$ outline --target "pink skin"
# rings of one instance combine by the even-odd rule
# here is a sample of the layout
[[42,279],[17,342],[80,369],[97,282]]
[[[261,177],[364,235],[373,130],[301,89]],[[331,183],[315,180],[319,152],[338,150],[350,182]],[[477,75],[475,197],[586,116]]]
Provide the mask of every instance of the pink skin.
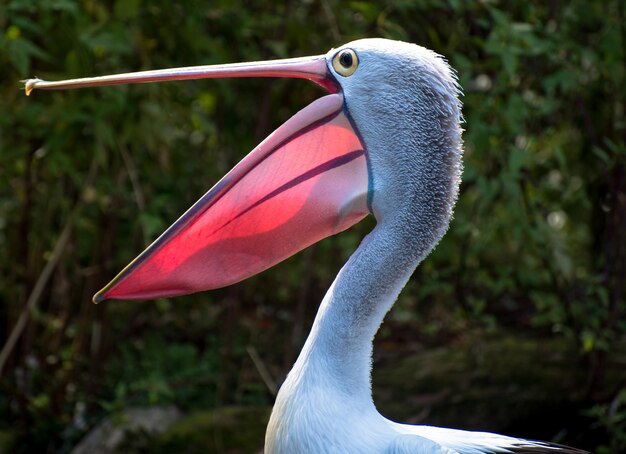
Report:
[[368,214],[367,199],[368,177],[366,159],[362,144],[342,110],[343,99],[340,94],[333,94],[317,100],[290,119],[251,152],[147,249],[93,298],[97,302],[106,299],[147,299],[180,295],[223,287],[245,279],[270,267],[323,238],[347,229]]

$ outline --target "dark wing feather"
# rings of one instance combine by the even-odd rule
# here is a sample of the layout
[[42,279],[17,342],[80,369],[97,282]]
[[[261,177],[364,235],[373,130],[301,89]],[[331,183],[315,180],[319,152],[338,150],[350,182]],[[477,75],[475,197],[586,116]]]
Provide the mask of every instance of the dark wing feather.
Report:
[[[534,442],[524,443],[508,448],[507,451],[512,454],[591,454],[587,451],[562,445],[554,443],[532,441]],[[489,454],[502,454],[502,451],[490,451]]]

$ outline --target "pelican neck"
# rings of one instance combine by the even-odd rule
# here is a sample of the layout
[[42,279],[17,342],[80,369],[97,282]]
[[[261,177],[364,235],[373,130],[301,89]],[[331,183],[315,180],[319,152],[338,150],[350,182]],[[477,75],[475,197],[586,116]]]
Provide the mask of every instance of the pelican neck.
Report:
[[413,238],[407,237],[391,224],[379,223],[365,239],[341,270],[322,301],[308,338],[290,375],[305,378],[309,375],[326,376],[325,386],[335,387],[346,395],[350,395],[371,401],[371,362],[374,337],[384,318],[418,264],[427,253],[421,245],[416,245]]

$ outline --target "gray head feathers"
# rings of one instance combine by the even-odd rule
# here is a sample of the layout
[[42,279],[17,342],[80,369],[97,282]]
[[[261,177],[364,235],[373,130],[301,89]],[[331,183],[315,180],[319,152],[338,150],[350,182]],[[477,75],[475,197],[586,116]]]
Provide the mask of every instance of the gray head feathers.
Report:
[[379,39],[367,39],[353,42],[347,45],[355,51],[359,59],[359,66],[351,77],[337,76],[345,95],[347,109],[364,141],[370,165],[370,177],[372,181],[372,209],[379,223],[392,224],[420,261],[439,241],[447,229],[457,197],[462,168],[461,90],[455,73],[441,56],[418,45]]

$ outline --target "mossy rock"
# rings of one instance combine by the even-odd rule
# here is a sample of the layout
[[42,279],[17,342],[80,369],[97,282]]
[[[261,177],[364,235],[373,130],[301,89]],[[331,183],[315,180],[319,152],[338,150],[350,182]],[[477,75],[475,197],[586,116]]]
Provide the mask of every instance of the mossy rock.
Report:
[[136,453],[143,452],[153,439],[166,430],[182,417],[180,410],[174,406],[153,406],[151,407],[131,407],[110,415],[90,430],[72,451],[72,454],[101,454],[124,453]]
[[14,445],[18,437],[16,433],[12,431],[8,430],[0,430],[0,454],[6,454],[10,452]]
[[270,415],[271,409],[267,407],[224,407],[211,411],[200,411],[192,413],[185,417],[175,424],[167,431],[153,441],[149,450],[150,454],[180,453],[189,454],[213,452],[230,454],[262,452],[264,442],[265,430]]
[[[375,365],[373,384],[375,401],[381,413],[393,420],[415,424],[424,424],[508,433],[533,437],[549,438],[564,427],[568,418],[580,418],[588,376],[588,371],[574,345],[557,338],[542,339],[506,334],[486,339],[478,339],[460,346],[449,346],[419,352]],[[616,383],[626,368],[626,358],[616,353],[609,360],[608,380]]]

